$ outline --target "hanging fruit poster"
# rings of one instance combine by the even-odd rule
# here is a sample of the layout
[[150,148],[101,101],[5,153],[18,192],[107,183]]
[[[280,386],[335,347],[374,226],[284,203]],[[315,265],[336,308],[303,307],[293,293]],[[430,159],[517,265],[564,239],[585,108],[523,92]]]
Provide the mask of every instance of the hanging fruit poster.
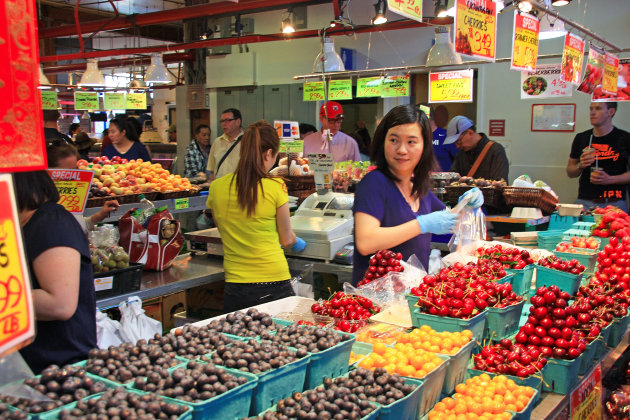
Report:
[[589,47],[589,53],[582,83],[578,86],[577,91],[588,94],[592,94],[597,85],[601,84],[603,73],[605,53],[602,49],[591,43]]
[[455,19],[456,27],[454,37],[454,43],[456,52],[462,54],[494,62],[496,57],[496,32],[497,12],[496,3],[491,0],[456,0]]
[[614,95],[604,92],[601,84],[595,87],[592,96],[592,101],[599,102],[611,101],[615,102],[626,101],[630,101],[630,59],[620,59],[619,61],[617,83],[617,93]]
[[603,92],[612,95],[616,96],[617,92],[618,74],[619,59],[615,54],[606,53],[604,61],[604,71],[603,75],[602,88]]
[[561,79],[561,64],[539,64],[535,70],[531,71],[525,71],[521,72],[521,83],[520,87],[521,93],[521,99],[536,99],[562,97],[568,97],[572,96],[571,84]]
[[536,68],[538,52],[539,38],[539,20],[535,17],[531,15],[523,13],[515,12],[514,23],[514,28],[512,48],[511,69],[516,70],[533,70]]
[[578,85],[580,83],[585,44],[583,39],[576,35],[570,33],[566,33],[562,61],[562,71],[561,75],[562,79],[570,83]]

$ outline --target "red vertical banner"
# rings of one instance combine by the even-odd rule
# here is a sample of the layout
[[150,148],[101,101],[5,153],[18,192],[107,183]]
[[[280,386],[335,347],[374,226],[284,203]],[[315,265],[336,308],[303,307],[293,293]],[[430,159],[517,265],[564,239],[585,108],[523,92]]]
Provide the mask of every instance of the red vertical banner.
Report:
[[0,74],[0,157],[0,172],[8,172],[45,169],[47,165],[46,161],[43,131],[41,100],[38,88],[39,82],[39,60],[37,26],[37,19],[34,0],[3,0],[0,4]]
[[583,39],[579,36],[568,33],[566,33],[562,61],[562,65],[561,78],[567,82],[578,85],[580,83],[585,44]]
[[603,92],[612,95],[616,95],[618,87],[619,59],[616,55],[608,53],[605,54],[602,88]]
[[454,38],[455,52],[486,60],[495,61],[496,53],[496,32],[497,12],[496,3],[491,0],[457,0],[456,5],[455,20],[456,28]]
[[539,39],[539,20],[534,16],[523,13],[515,12],[512,50],[511,69],[516,70],[535,70],[537,62]]

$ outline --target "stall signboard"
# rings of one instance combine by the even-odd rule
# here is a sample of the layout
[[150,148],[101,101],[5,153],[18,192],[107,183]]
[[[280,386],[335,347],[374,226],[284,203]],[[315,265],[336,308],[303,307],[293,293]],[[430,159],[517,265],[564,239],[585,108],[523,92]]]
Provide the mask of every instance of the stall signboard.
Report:
[[597,85],[601,84],[603,73],[605,54],[602,49],[591,43],[589,46],[589,52],[586,67],[584,73],[584,78],[581,84],[578,86],[577,91],[588,94],[592,94]]
[[561,75],[562,79],[572,84],[579,85],[581,78],[582,65],[584,53],[585,43],[581,37],[570,33],[566,33],[562,61],[562,71]]
[[121,110],[126,109],[126,99],[124,93],[117,93],[106,92],[104,95],[104,106],[105,110]]
[[535,71],[522,71],[520,88],[521,94],[521,99],[538,99],[545,98],[568,97],[572,96],[572,85],[568,82],[561,79],[561,64],[539,64]]
[[368,77],[366,78],[358,78],[357,81],[356,97],[380,97],[381,93],[382,77]]
[[422,0],[387,0],[387,9],[392,12],[405,17],[422,22]]
[[281,139],[280,143],[279,152],[288,154],[291,153],[303,153],[304,144],[303,140],[291,140]]
[[597,102],[605,102],[612,101],[616,102],[625,101],[630,101],[630,59],[620,59],[619,62],[618,72],[617,89],[616,95],[612,95],[604,92],[601,85],[599,85],[593,90],[592,101]]
[[99,100],[97,92],[74,92],[74,106],[76,110],[99,110]]
[[0,56],[3,60],[0,64],[0,172],[42,170],[47,168],[44,137],[44,131],[42,128],[41,100],[38,87],[39,83],[39,59],[36,3],[32,1],[14,0],[3,0],[0,6],[0,45]]
[[474,71],[471,69],[466,70],[442,72],[430,73],[429,78],[429,103],[467,102],[473,102],[473,81]]
[[318,81],[316,82],[305,82],[303,85],[303,101],[317,101],[325,99],[325,95],[324,82],[322,81]]
[[588,377],[585,377],[579,385],[571,392],[570,399],[570,418],[576,420],[597,420],[602,419],[602,389],[601,364],[598,364]]
[[309,168],[313,170],[316,189],[326,189],[330,190],[332,186],[333,173],[334,169],[334,163],[332,154],[326,153],[328,154],[308,154]]
[[126,93],[126,109],[142,109],[142,110],[147,108],[147,102],[146,93]]
[[602,88],[603,92],[611,95],[615,95],[617,94],[619,58],[615,55],[607,52],[605,55],[604,64],[604,70],[603,75]]
[[456,0],[455,18],[456,26],[454,37],[454,43],[456,52],[462,54],[494,62],[496,57],[496,32],[497,12],[496,3],[491,0]]
[[400,97],[409,96],[410,92],[409,79],[409,75],[403,76],[389,76],[385,78],[382,83],[381,92],[381,97]]
[[328,100],[347,100],[352,99],[352,79],[345,80],[330,80],[328,83]]
[[56,91],[46,90],[42,90],[40,91],[42,103],[42,109],[55,110],[59,108],[58,101],[58,96]]
[[539,20],[535,17],[531,15],[523,13],[515,12],[514,23],[514,28],[512,48],[511,69],[516,70],[533,70],[536,68],[538,52],[539,38]]
[[276,130],[279,138],[284,139],[299,139],[300,137],[299,126],[299,122],[295,121],[280,121],[276,120],[274,123],[274,127]]
[[21,231],[11,175],[7,174],[0,174],[0,200],[3,204],[0,208],[0,357],[7,355],[30,342],[34,335],[34,322],[35,318],[33,310],[30,281],[21,235]]
[[56,186],[60,197],[58,203],[71,213],[80,214],[84,211],[94,172],[90,170],[49,169],[48,171]]

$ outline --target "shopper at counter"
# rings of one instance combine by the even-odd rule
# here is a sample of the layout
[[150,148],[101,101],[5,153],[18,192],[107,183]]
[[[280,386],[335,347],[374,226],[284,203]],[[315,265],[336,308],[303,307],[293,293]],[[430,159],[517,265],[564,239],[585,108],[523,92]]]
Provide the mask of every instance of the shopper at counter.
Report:
[[429,108],[430,114],[428,115],[430,123],[432,134],[433,149],[435,158],[439,167],[438,171],[448,172],[452,165],[458,150],[455,144],[451,143],[449,144],[445,144],[446,136],[446,130],[435,123],[435,111],[433,107],[429,105],[423,105]]
[[611,205],[627,210],[626,200],[627,186],[630,181],[629,161],[630,149],[630,134],[613,126],[612,121],[617,109],[617,102],[592,102],[590,106],[590,121],[593,128],[576,135],[573,141],[566,171],[570,178],[579,177],[578,199],[574,203],[582,204],[587,208]]
[[78,134],[82,132],[82,130],[79,123],[71,123],[68,132],[69,137],[73,138],[74,139]]
[[194,134],[194,139],[187,148],[184,160],[185,165],[184,176],[190,179],[194,179],[198,182],[206,181],[207,177],[205,172],[208,164],[208,158],[210,150],[210,137],[211,133],[209,125],[201,124],[196,127]]
[[243,134],[242,125],[242,116],[240,111],[233,108],[229,108],[222,112],[220,121],[223,134],[215,139],[211,147],[208,160],[207,170],[209,173],[209,181],[234,172],[239,162],[241,146],[240,138]]
[[16,196],[26,255],[29,266],[34,310],[37,322],[35,342],[19,351],[35,374],[39,374],[42,370],[51,364],[63,365],[87,359],[89,350],[97,346],[95,313],[96,307],[93,273],[88,242],[78,223],[72,215],[57,203],[59,196],[54,183],[45,171],[17,173],[13,175]]
[[263,120],[249,126],[242,139],[243,146],[241,157],[235,172],[215,180],[210,184],[207,205],[211,210],[222,239],[224,250],[225,289],[224,294],[224,311],[228,312],[294,295],[290,280],[288,265],[281,247],[291,247],[294,252],[301,252],[307,244],[296,236],[291,227],[290,221],[287,188],[281,179],[267,174],[275,162],[279,148],[279,140],[276,130]]
[[[457,215],[445,210],[445,205],[431,192],[429,175],[434,161],[430,123],[425,113],[410,105],[402,105],[394,108],[386,115],[376,129],[372,143],[371,159],[377,168],[366,175],[356,187],[353,210],[355,223],[355,246],[357,251],[354,256],[353,281],[354,286],[362,279],[367,269],[370,256],[379,250],[386,249],[401,253],[406,261],[414,253],[424,266],[428,268],[431,234],[448,234],[455,225]],[[468,205],[476,208],[483,204],[483,197],[478,187],[468,191],[463,195],[472,195]]]
[[114,118],[110,122],[108,135],[112,143],[103,150],[103,155],[109,158],[116,156],[129,160],[140,159],[144,161],[151,161],[150,155],[145,145],[140,142],[138,134],[135,128],[125,119]]
[[[317,154],[328,153],[332,154],[334,162],[353,161],[361,161],[361,158],[357,142],[350,136],[340,131],[341,124],[344,120],[342,107],[338,102],[332,101],[328,101],[320,106],[320,120],[322,127],[320,131],[310,134],[304,138],[303,154],[305,156],[309,154]],[[330,133],[330,140],[328,133]]]
[[59,131],[58,121],[61,116],[58,110],[44,110],[42,111],[44,126],[44,134],[46,145],[64,143],[73,144],[72,139]]
[[455,116],[449,123],[447,129],[447,135],[443,144],[449,144],[454,143],[459,150],[456,155],[450,170],[452,172],[456,172],[463,176],[493,180],[508,180],[509,163],[503,146],[491,140],[483,133],[477,133],[473,121],[464,116]]

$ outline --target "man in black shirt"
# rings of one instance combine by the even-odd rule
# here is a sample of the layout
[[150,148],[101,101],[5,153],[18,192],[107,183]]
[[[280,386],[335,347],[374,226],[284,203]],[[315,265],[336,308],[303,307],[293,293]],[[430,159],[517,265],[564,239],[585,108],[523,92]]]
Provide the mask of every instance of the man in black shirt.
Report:
[[569,158],[566,169],[567,175],[571,178],[579,177],[579,186],[577,204],[583,204],[585,208],[598,207],[604,207],[610,204],[627,211],[626,199],[627,185],[630,181],[629,161],[630,141],[630,134],[613,126],[612,121],[617,109],[617,102],[592,102],[590,106],[590,121],[593,128],[576,135],[573,141]]
[[55,110],[43,110],[44,132],[45,139],[47,147],[53,144],[67,143],[72,145],[73,143],[71,138],[58,131],[58,120],[60,117],[59,111]]

